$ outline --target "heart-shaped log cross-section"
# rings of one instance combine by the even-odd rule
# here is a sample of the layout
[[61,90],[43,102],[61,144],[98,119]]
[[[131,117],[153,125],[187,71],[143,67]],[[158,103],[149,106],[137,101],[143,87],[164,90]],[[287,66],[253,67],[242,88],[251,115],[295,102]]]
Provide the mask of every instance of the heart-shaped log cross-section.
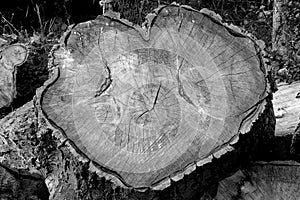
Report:
[[209,160],[212,154],[217,157],[229,150],[228,145],[236,141],[239,133],[247,132],[262,110],[264,99],[267,93],[267,83],[265,77],[265,72],[257,45],[251,38],[232,30],[206,14],[184,7],[169,5],[156,10],[157,15],[152,17],[144,29],[133,25],[126,21],[101,16],[94,20],[77,25],[67,32],[62,44],[52,50],[52,59],[50,65],[55,68],[53,77],[43,93],[41,103],[45,116],[64,132],[66,137],[83,153],[91,160],[117,177],[125,184],[136,188],[145,187],[153,187],[168,182],[169,177],[179,180],[187,173]]
[[26,60],[28,55],[28,51],[26,47],[24,45],[20,44],[13,44],[2,49],[2,51],[0,48],[0,108],[9,106],[13,100],[13,99],[16,95],[16,66],[23,64]]

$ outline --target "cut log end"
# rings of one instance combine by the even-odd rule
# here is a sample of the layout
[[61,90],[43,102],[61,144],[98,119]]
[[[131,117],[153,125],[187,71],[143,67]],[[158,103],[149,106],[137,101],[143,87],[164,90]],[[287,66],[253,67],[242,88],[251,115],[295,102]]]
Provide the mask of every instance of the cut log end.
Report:
[[276,125],[276,129],[275,134],[278,136],[293,134],[300,120],[299,115],[300,117],[300,99],[296,97],[300,87],[300,82],[294,82],[296,83],[280,85],[278,88],[278,90],[274,95],[273,102],[275,115],[277,119]]
[[124,185],[136,188],[149,187],[160,190],[169,186],[171,180],[178,181],[197,167],[212,161],[213,156],[218,157],[233,149],[228,143],[235,143],[238,134],[248,132],[252,125],[264,108],[268,87],[260,55],[253,39],[241,34],[235,34],[219,22],[200,12],[173,5],[160,8],[156,17],[152,19],[148,40],[136,28],[117,19],[111,20],[106,17],[99,17],[95,20],[75,26],[66,36],[64,42],[53,51],[50,67],[54,67],[55,76],[47,83],[40,99],[43,111],[51,122],[62,130],[67,138],[74,143],[76,149],[120,180]]
[[298,199],[300,195],[299,188],[299,172],[300,167],[299,163],[292,161],[274,161],[269,163],[263,162],[254,163],[252,166],[244,170],[240,170],[236,173],[220,182],[219,185],[217,194],[214,199],[219,200],[236,199],[234,198],[243,199],[268,200],[279,199]]
[[9,106],[11,103],[16,94],[16,71],[15,67],[21,65],[26,61],[28,53],[27,47],[21,44],[14,44],[8,46],[3,49],[0,49],[0,108]]

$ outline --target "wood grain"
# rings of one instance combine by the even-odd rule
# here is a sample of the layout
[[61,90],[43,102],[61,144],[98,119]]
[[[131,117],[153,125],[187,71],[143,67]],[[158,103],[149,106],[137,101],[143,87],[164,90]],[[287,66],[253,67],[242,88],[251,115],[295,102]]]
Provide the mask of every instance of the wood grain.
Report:
[[275,161],[267,163],[265,162],[255,163],[248,169],[240,170],[232,176],[225,179],[219,183],[218,193],[214,199],[219,200],[237,199],[246,200],[271,200],[278,199],[291,200],[295,200],[300,198],[299,186],[300,178],[300,167],[299,163],[292,161]]
[[274,95],[273,102],[275,115],[277,115],[278,116],[276,120],[276,127],[275,134],[279,136],[280,135],[282,135],[293,134],[297,126],[300,121],[300,98],[296,98],[297,95],[300,91],[300,82],[294,82],[296,83],[279,85],[278,90]]
[[221,155],[230,150],[228,146],[230,142],[236,141],[238,134],[247,132],[263,109],[264,99],[267,94],[267,84],[259,50],[254,40],[230,29],[206,14],[184,7],[172,5],[162,7],[156,11],[156,16],[146,25],[147,29],[135,26],[124,20],[101,16],[94,20],[76,25],[67,33],[62,44],[54,48],[50,64],[54,69],[52,78],[48,83],[41,99],[41,104],[45,114],[52,123],[63,130],[65,134],[83,154],[118,177],[125,185],[137,188],[150,187],[161,189],[170,185],[170,177],[183,177],[186,169],[190,171],[191,165],[198,166],[211,161],[213,153]]

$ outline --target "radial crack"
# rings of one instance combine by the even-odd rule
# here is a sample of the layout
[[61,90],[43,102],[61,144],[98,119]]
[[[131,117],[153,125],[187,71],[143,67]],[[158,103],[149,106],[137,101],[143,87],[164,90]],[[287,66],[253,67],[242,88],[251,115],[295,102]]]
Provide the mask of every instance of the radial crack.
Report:
[[108,66],[106,61],[104,61],[105,68],[106,72],[108,75],[108,77],[106,77],[104,83],[102,84],[98,90],[96,90],[96,93],[94,97],[98,97],[99,96],[107,90],[111,84],[112,83],[111,72]]

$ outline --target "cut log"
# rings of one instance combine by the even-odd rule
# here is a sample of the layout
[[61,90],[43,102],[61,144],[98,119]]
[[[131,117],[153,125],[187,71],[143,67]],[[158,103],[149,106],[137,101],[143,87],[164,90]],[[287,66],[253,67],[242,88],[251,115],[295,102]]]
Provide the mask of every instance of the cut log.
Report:
[[4,47],[6,48],[0,49],[0,108],[9,106],[12,102],[16,95],[16,67],[24,63],[26,60],[28,53],[27,49],[24,45],[20,44],[14,44]]
[[300,82],[294,82],[296,83],[288,84],[283,84],[278,87],[278,92],[274,93],[274,97],[273,102],[275,115],[277,119],[276,120],[276,127],[275,134],[279,136],[280,135],[284,135],[293,134],[297,126],[300,121],[300,99],[296,97],[298,96],[297,95],[300,91]]
[[67,32],[61,43],[53,49],[49,65],[53,70],[52,78],[47,83],[39,98],[44,114],[55,129],[59,129],[77,152],[91,160],[94,167],[103,170],[115,178],[117,185],[138,189],[149,188],[160,190],[169,186],[171,181],[178,181],[194,170],[233,149],[231,145],[237,142],[240,134],[247,133],[264,109],[269,86],[265,78],[266,74],[258,46],[252,38],[224,25],[207,11],[200,12],[185,6],[170,5],[161,7],[155,11],[156,15],[150,15],[144,28],[133,25],[127,21],[118,19],[116,14],[108,14],[91,21],[77,25]]
[[232,176],[224,180],[219,183],[218,193],[214,199],[219,200],[239,199],[242,200],[273,200],[278,199],[291,200],[295,200],[300,198],[299,182],[300,182],[300,164],[296,162],[292,161],[275,161],[267,163],[265,162],[255,163],[247,169],[239,171]]

